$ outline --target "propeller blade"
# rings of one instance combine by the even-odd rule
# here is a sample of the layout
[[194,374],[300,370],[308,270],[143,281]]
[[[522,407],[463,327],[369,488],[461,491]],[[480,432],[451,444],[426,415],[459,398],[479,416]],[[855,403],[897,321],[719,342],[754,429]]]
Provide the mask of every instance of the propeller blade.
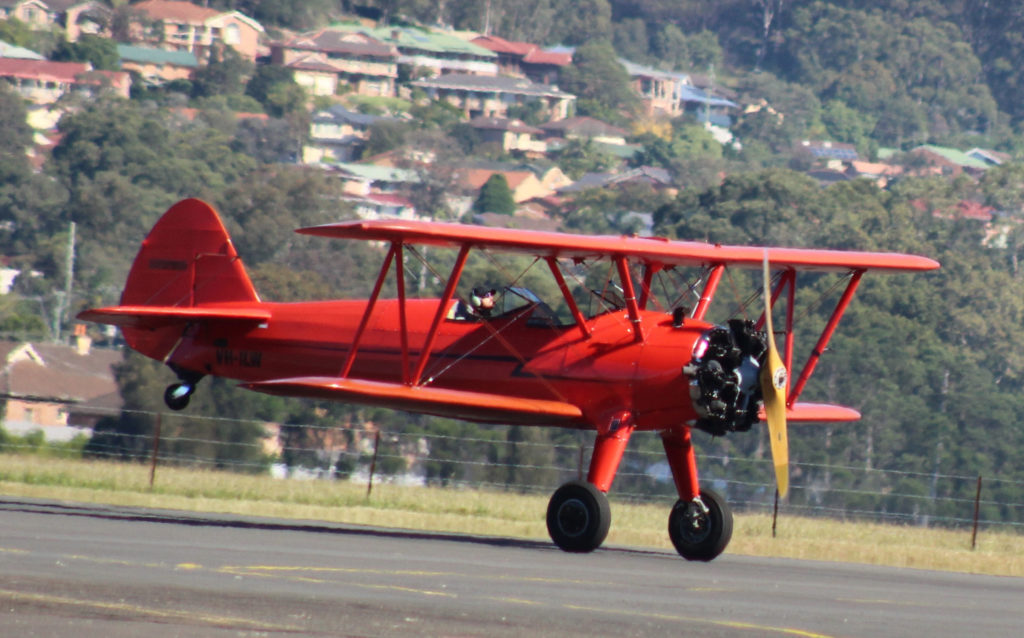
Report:
[[771,308],[770,271],[767,250],[764,255],[763,276],[765,315],[768,351],[760,375],[760,381],[771,446],[771,452],[775,469],[778,490],[780,498],[784,498],[788,492],[789,475],[788,450],[788,440],[786,416],[786,399],[787,371],[776,346],[773,329]]

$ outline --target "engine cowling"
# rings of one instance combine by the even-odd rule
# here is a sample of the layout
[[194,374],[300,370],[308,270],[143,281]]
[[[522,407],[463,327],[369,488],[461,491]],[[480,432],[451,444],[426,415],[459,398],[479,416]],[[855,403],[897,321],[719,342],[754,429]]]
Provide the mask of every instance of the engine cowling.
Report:
[[763,398],[758,376],[767,348],[766,335],[755,329],[753,321],[735,319],[725,325],[718,325],[706,331],[696,342],[691,363],[682,370],[690,379],[690,397],[698,418],[694,426],[715,435],[723,435],[732,431],[748,431],[758,420],[758,411]]

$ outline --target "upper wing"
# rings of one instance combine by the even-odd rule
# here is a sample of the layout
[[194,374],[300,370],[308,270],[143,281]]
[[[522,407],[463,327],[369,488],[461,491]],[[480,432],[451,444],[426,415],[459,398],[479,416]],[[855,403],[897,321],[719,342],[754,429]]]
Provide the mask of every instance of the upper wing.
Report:
[[671,241],[666,239],[619,236],[592,236],[432,222],[401,220],[376,220],[343,222],[299,229],[299,233],[337,238],[346,238],[456,247],[466,245],[545,257],[584,259],[613,255],[667,265],[698,266],[722,263],[745,268],[762,268],[766,249],[772,267],[811,271],[879,270],[884,271],[920,271],[938,268],[939,263],[929,258],[908,254],[716,245],[701,242]]
[[582,412],[576,405],[560,401],[520,398],[489,393],[464,391],[419,385],[413,386],[348,378],[326,377],[297,377],[246,383],[242,387],[271,394],[344,401],[369,405],[374,405],[447,417],[493,423],[527,425],[567,425],[584,423]]

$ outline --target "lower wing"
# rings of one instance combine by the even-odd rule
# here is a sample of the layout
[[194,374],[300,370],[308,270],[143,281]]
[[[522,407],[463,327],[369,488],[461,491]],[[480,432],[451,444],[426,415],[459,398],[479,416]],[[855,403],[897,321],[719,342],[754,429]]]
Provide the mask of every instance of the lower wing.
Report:
[[521,425],[571,425],[584,423],[582,412],[578,406],[566,402],[513,397],[488,393],[370,381],[359,379],[328,377],[297,377],[245,383],[245,388],[270,394],[343,401],[386,407],[414,412],[481,422]]
[[[846,422],[859,420],[862,416],[860,412],[854,409],[837,405],[813,403],[798,403],[788,406],[786,413],[787,421],[796,422]],[[763,407],[759,414],[761,421],[766,420]]]

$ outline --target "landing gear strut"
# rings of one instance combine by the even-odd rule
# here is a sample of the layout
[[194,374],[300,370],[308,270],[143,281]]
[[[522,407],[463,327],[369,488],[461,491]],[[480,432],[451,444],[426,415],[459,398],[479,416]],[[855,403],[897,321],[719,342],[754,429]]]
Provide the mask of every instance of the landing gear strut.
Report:
[[547,525],[550,537],[558,547],[567,552],[582,553],[590,552],[599,547],[606,537],[610,526],[610,508],[607,496],[588,481],[573,481],[563,485],[555,492],[550,500],[547,512]]
[[733,526],[733,517],[730,509],[723,498],[710,489],[701,489],[699,497],[690,501],[678,500],[669,515],[669,534],[673,544],[680,555],[688,560],[695,561],[710,561],[723,552],[731,538]]

